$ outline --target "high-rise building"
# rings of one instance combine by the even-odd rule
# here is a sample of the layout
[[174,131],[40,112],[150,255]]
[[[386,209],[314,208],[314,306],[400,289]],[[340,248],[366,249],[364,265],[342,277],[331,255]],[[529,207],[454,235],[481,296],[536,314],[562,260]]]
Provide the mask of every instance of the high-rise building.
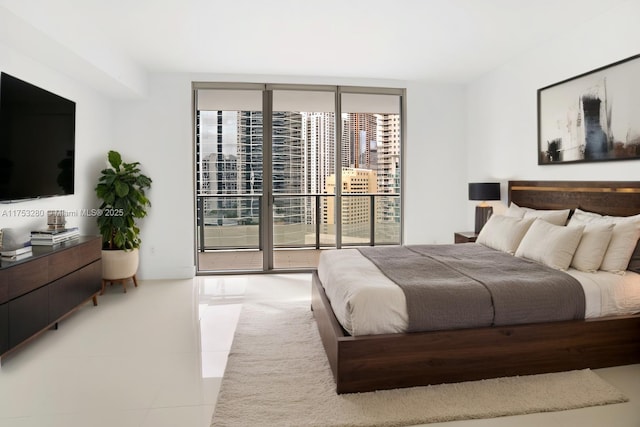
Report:
[[[272,151],[272,183],[274,196],[280,193],[287,193],[300,194],[304,192],[305,161],[303,157],[302,116],[300,112],[273,112]],[[277,197],[274,203],[274,223],[302,223],[304,219],[304,197]]]
[[[335,113],[312,112],[310,113],[302,113],[304,131],[305,163],[305,183],[304,187],[307,193],[320,193],[324,191],[326,184],[326,178],[335,172]],[[314,198],[306,198],[305,211],[305,224],[314,224],[321,218],[315,218],[316,214],[314,202]]]
[[[376,114],[377,126],[377,137],[378,145],[377,155],[378,189],[379,193],[390,194],[400,194],[400,116],[397,114]],[[398,196],[378,204],[377,209],[377,217],[379,222],[400,222],[400,201]]]
[[[237,132],[235,152],[237,153],[239,170],[238,177],[238,194],[247,195],[262,193],[263,185],[263,116],[261,111],[235,111]],[[259,197],[251,198],[239,198],[239,218],[255,223],[259,222],[260,202]]]
[[335,172],[335,117],[334,113],[302,113],[305,120],[305,144],[307,148],[306,163],[306,169],[307,183],[306,190],[311,193],[317,193],[322,191],[325,187],[325,183],[326,177]]
[[[343,233],[344,237],[353,239],[361,238],[366,239],[369,231],[370,217],[370,210],[371,206],[369,197],[357,196],[342,196],[342,202],[341,215],[343,227]],[[342,193],[362,194],[377,193],[377,175],[375,171],[368,169],[342,168]],[[327,197],[324,201],[322,210],[324,223],[329,224],[335,224],[335,197]],[[326,193],[331,194],[335,194],[335,173],[326,178]]]
[[349,161],[349,167],[355,168],[376,169],[376,165],[372,164],[371,151],[372,146],[375,148],[377,127],[375,114],[366,113],[346,113],[346,121],[344,125],[346,128],[346,133],[343,129],[343,135],[348,139]]
[[355,167],[355,157],[356,157],[353,144],[350,137],[349,116],[348,114],[342,114],[341,121],[341,152],[342,154],[341,167]]

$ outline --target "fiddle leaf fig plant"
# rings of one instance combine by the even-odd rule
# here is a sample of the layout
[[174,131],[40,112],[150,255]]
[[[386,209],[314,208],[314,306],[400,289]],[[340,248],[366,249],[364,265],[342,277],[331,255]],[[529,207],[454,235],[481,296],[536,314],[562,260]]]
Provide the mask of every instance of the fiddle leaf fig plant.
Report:
[[152,180],[141,172],[138,162],[129,163],[123,162],[120,154],[116,151],[110,150],[108,154],[108,161],[111,167],[102,170],[98,183],[95,189],[98,198],[102,200],[97,221],[103,242],[103,249],[109,249],[130,250],[139,247],[141,242],[139,235],[140,231],[136,224],[136,220],[144,217],[148,214],[146,209],[152,205],[144,192],[151,187]]

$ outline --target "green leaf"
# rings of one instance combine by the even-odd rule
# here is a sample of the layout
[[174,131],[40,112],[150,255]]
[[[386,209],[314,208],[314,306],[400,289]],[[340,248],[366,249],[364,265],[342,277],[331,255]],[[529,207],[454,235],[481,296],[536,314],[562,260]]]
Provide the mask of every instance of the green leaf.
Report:
[[109,191],[103,197],[104,201],[107,206],[113,205],[116,196],[113,192]]
[[98,197],[99,199],[100,197],[102,200],[109,190],[107,185],[101,183],[96,186],[95,190]]
[[123,182],[120,180],[116,180],[114,181],[115,191],[117,196],[122,198],[128,195],[130,189],[128,184]]
[[115,170],[119,170],[121,163],[122,163],[121,156],[118,152],[111,150],[108,154],[108,160],[111,165]]

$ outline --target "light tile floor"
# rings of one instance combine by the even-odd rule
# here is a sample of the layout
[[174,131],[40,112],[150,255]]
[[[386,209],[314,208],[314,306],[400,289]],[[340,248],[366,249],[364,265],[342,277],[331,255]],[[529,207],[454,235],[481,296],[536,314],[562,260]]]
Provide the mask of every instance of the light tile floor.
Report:
[[[287,275],[201,276],[192,280],[142,281],[138,288],[129,287],[125,295],[118,286],[109,288],[96,307],[87,304],[61,323],[59,329],[46,332],[4,361],[0,371],[0,427],[77,427],[151,427],[200,427],[209,426],[230,346],[243,302],[272,299],[283,300],[309,300],[311,277],[307,274]],[[595,371],[631,398],[629,403],[553,413],[436,424],[430,426],[599,426],[640,427],[640,364]]]

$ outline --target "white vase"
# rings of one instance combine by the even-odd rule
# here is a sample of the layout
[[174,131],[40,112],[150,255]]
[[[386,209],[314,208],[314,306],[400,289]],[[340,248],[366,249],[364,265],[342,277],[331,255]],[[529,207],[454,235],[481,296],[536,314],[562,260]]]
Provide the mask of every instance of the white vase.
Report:
[[103,280],[112,281],[131,278],[136,274],[139,263],[139,249],[127,250],[102,250],[102,262]]

